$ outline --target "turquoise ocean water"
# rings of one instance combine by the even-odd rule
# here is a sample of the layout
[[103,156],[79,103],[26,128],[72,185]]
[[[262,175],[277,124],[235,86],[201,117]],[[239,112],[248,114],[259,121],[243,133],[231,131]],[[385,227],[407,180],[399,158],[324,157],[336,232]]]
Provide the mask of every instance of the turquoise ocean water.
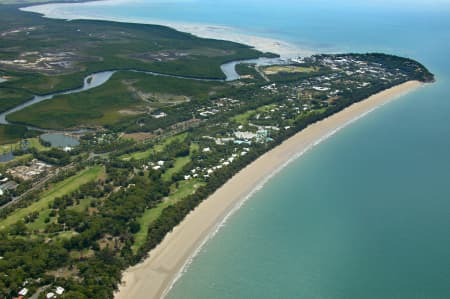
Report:
[[241,0],[216,1],[210,0],[123,2],[117,5],[83,4],[65,8],[65,12],[90,16],[107,16],[123,18],[157,19],[233,26],[243,31],[284,40],[318,51],[381,51],[411,57],[424,63],[437,77],[437,81],[379,109],[334,135],[284,169],[249,200],[204,247],[168,295],[169,299],[200,298],[334,298],[338,299],[385,298],[425,299],[450,298],[450,1],[393,1],[375,0],[371,1]]

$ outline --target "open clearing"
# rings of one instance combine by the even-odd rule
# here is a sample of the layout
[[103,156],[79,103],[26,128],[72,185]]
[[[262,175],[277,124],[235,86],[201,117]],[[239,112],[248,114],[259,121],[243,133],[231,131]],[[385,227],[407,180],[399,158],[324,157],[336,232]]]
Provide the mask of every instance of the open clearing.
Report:
[[[94,167],[83,170],[77,174],[62,181],[49,188],[49,189],[42,194],[40,200],[25,208],[17,210],[5,219],[0,222],[0,229],[7,227],[21,220],[29,214],[33,212],[40,212],[48,210],[48,205],[56,198],[72,192],[78,189],[81,185],[97,179],[105,172],[102,166],[95,166]],[[40,217],[46,219],[40,215],[36,221],[40,221]]]
[[265,74],[268,75],[275,75],[281,73],[309,73],[314,72],[318,70],[316,67],[305,67],[289,65],[290,66],[274,66],[266,67],[262,69]]

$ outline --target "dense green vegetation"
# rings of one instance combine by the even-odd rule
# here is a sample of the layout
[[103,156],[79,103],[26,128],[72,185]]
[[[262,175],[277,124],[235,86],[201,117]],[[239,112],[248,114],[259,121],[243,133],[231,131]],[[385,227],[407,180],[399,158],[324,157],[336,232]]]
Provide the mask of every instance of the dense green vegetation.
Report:
[[19,209],[5,219],[0,221],[0,228],[4,228],[23,219],[27,215],[34,212],[42,212],[44,209],[44,215],[47,208],[48,210],[48,204],[53,200],[58,197],[68,194],[78,189],[82,185],[90,181],[95,180],[99,177],[103,170],[102,167],[97,166],[82,171],[76,175],[54,185],[41,195],[41,199],[37,202],[23,209]]
[[6,111],[19,105],[20,104],[29,100],[32,98],[31,94],[25,91],[11,88],[0,88],[0,113]]
[[[51,128],[92,127],[96,129],[81,134],[80,145],[72,149],[47,148],[34,137],[25,148],[19,143],[5,145],[2,149],[13,148],[22,158],[0,166],[0,172],[16,185],[6,196],[0,196],[0,204],[9,204],[0,208],[0,258],[0,297],[13,298],[26,281],[31,295],[41,288],[62,286],[67,290],[63,298],[112,298],[125,268],[142,260],[185,216],[236,173],[263,154],[306,127],[378,92],[409,80],[432,81],[434,76],[419,63],[409,59],[381,54],[316,55],[296,64],[275,67],[267,74],[252,65],[239,65],[237,71],[246,78],[235,82],[203,81],[157,76],[136,72],[129,69],[149,70],[192,77],[222,78],[218,65],[227,60],[260,55],[248,47],[227,42],[201,39],[163,27],[91,21],[60,22],[18,12],[11,6],[0,7],[0,32],[7,33],[0,44],[0,61],[22,57],[31,60],[50,51],[76,51],[76,56],[63,56],[72,61],[68,69],[27,69],[23,66],[0,65],[0,72],[12,78],[1,87],[29,95],[70,88],[81,84],[81,78],[88,73],[106,69],[121,69],[104,85],[83,93],[61,96],[35,105],[9,116],[13,121]],[[49,170],[29,179],[14,176],[18,169],[30,167],[33,158],[46,162]],[[14,142],[30,133],[20,126],[0,126],[0,138]],[[130,138],[130,132],[147,136],[142,140]],[[8,33],[13,28],[28,28],[24,31]]]
[[227,88],[226,84],[218,82],[199,81],[167,77],[155,76],[143,73],[125,72],[115,73],[111,79],[103,85],[94,89],[82,93],[67,95],[61,95],[49,100],[31,106],[8,116],[8,120],[15,123],[21,123],[44,128],[57,129],[74,127],[82,124],[86,126],[110,126],[128,119],[134,121],[141,116],[161,108],[187,102],[204,100],[212,96],[216,96]]
[[124,84],[116,84],[117,81],[111,80],[99,88],[87,91],[82,94],[61,95],[50,100],[44,101],[7,116],[8,120],[12,122],[33,125],[45,128],[63,128],[74,127],[80,124],[87,126],[106,125],[114,123],[119,119],[130,116],[126,114],[121,115],[119,110],[127,108],[132,109],[140,104],[139,100],[131,95]]
[[[133,69],[187,76],[207,78],[225,78],[219,66],[227,61],[257,57],[262,54],[247,46],[225,41],[198,38],[190,34],[179,32],[163,26],[80,20],[70,22],[41,18],[40,16],[18,11],[16,6],[0,6],[0,32],[4,33],[0,47],[0,60],[11,62],[0,63],[0,71],[12,77],[8,82],[2,83],[2,86],[20,89],[30,93],[40,94],[73,88],[81,85],[83,77],[90,73],[114,69]],[[43,62],[35,63],[39,60],[64,62],[63,66],[50,65]],[[12,60],[24,60],[24,63],[13,63]]]
[[0,145],[5,144],[11,144],[25,138],[29,138],[37,135],[38,133],[39,132],[28,130],[26,127],[14,125],[0,125]]

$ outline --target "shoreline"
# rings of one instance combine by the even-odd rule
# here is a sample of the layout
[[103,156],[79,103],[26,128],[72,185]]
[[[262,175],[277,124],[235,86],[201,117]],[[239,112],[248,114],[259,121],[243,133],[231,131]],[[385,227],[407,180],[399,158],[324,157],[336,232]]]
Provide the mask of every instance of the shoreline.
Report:
[[117,22],[164,26],[169,27],[178,31],[189,33],[201,38],[223,40],[242,44],[250,46],[264,53],[268,52],[277,54],[284,58],[291,58],[301,56],[311,56],[317,52],[309,49],[302,49],[297,45],[284,41],[273,38],[263,37],[246,32],[239,29],[224,25],[205,24],[201,23],[179,22],[167,20],[112,17],[107,17],[99,15],[88,16],[65,11],[63,14],[64,6],[89,5],[112,6],[125,2],[122,0],[103,0],[101,1],[92,1],[72,3],[53,3],[32,5],[19,8],[21,11],[40,14],[45,18],[69,20],[97,20]]
[[425,84],[418,81],[409,81],[373,95],[366,99],[350,106],[345,109],[309,126],[258,158],[240,171],[196,208],[178,225],[163,240],[157,247],[149,252],[149,256],[142,262],[129,268],[123,272],[122,282],[119,286],[119,290],[115,294],[115,299],[132,298],[163,298],[171,289],[207,241],[214,236],[226,220],[246,202],[252,195],[263,187],[269,180],[286,166],[320,143],[340,130],[378,108]]

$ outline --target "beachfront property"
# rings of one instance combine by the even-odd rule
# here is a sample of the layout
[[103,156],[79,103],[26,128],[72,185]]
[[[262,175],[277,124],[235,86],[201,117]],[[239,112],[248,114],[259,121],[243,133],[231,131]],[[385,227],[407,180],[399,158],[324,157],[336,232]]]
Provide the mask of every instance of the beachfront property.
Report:
[[[99,291],[112,296],[111,283],[118,283],[122,269],[145,257],[184,216],[231,178],[260,156],[310,124],[376,92],[373,86],[390,87],[405,79],[402,72],[370,60],[369,56],[338,55],[319,55],[292,61],[292,65],[277,65],[269,71],[263,67],[246,69],[252,73],[244,80],[229,82],[220,79],[203,82],[186,78],[164,78],[141,73],[118,71],[105,86],[90,90],[89,102],[99,103],[106,98],[106,107],[97,107],[82,121],[77,117],[84,114],[85,106],[80,103],[84,98],[82,93],[74,97],[81,108],[69,118],[62,118],[67,126],[85,125],[91,129],[80,138],[80,145],[66,153],[68,170],[64,170],[48,184],[34,184],[33,200],[13,202],[0,225],[8,226],[8,238],[3,242],[11,242],[13,249],[17,240],[28,245],[24,250],[33,255],[35,247],[46,254],[38,255],[48,265],[53,265],[49,269],[42,267],[36,270],[34,262],[27,265],[40,275],[44,274],[56,280],[68,280],[63,286],[69,291],[92,292],[84,297],[93,298]],[[49,165],[35,160],[24,160],[9,168],[7,174],[19,180],[33,180],[53,168]],[[148,85],[177,97],[189,98],[188,102],[152,106],[136,92],[137,81],[143,91]],[[126,54],[128,59],[163,62],[182,60],[187,57],[168,50],[149,53],[145,52]],[[55,298],[66,294],[63,288],[47,287],[41,294],[47,298]],[[28,288],[28,293],[49,285],[35,280]],[[111,104],[128,98],[116,112]],[[17,267],[12,260],[7,271],[16,275]],[[143,140],[130,138],[131,134],[142,134],[148,136]],[[241,179],[254,179],[263,173],[255,172]],[[350,98],[353,90],[358,90],[359,98]],[[62,101],[71,101],[71,96],[65,94]],[[130,105],[138,114],[128,113]],[[189,58],[183,71],[188,72]],[[29,156],[39,157],[39,153],[32,152]],[[92,121],[98,115],[102,115],[101,120]],[[42,110],[48,114],[54,107]],[[102,284],[97,284],[97,277],[102,278]],[[12,292],[16,295],[19,290],[15,288]],[[59,187],[54,195],[55,185]],[[208,63],[206,70],[212,69]],[[39,105],[47,105],[51,100]],[[196,66],[202,61],[197,59]]]

